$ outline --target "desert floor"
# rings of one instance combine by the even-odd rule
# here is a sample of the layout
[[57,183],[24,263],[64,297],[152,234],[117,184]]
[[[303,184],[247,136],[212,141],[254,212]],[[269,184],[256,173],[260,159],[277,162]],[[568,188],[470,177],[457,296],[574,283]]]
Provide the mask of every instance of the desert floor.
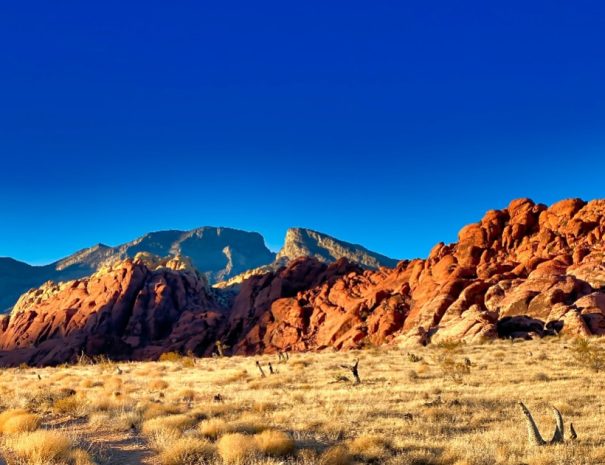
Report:
[[[0,370],[0,463],[12,464],[133,465],[230,464],[453,464],[527,464],[532,465],[605,463],[605,409],[602,401],[605,373],[596,370],[600,362],[578,350],[574,341],[556,337],[535,341],[494,341],[479,345],[444,344],[425,348],[403,349],[390,347],[372,348],[362,351],[291,354],[288,361],[278,361],[278,356],[207,358],[169,357],[165,362],[115,363],[104,361],[53,368],[21,368]],[[545,439],[552,436],[555,424],[549,406],[556,406],[564,416],[566,437],[564,444],[537,446],[528,443],[527,425],[518,404],[521,400],[530,408]],[[351,365],[358,358],[361,383],[355,385],[351,372],[341,365]],[[573,423],[579,439],[569,439],[569,422]],[[261,362],[266,376],[261,376],[255,361]],[[605,343],[598,340],[589,342],[594,349]],[[275,373],[269,373],[269,361]]]

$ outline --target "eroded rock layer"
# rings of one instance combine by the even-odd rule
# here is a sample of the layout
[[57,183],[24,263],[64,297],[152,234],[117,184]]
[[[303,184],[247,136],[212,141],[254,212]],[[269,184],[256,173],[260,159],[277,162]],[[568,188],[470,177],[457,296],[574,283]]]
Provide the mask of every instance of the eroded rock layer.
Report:
[[343,259],[329,265],[312,258],[296,259],[281,269],[243,281],[236,296],[222,295],[223,291],[210,289],[194,270],[165,265],[156,267],[129,260],[110,270],[60,286],[50,285],[23,296],[11,315],[0,322],[0,364],[23,362],[41,364],[68,361],[81,351],[103,353],[122,358],[154,358],[163,351],[174,350],[211,354],[216,340],[222,340],[232,353],[249,354],[262,352],[315,350],[329,347],[344,349],[383,343],[430,343],[445,339],[456,339],[470,342],[497,337],[538,337],[559,332],[577,335],[605,334],[605,199],[586,202],[576,199],[562,201],[549,207],[519,198],[502,210],[488,211],[481,221],[460,230],[458,243],[436,245],[426,260],[401,261],[396,267],[367,271]]

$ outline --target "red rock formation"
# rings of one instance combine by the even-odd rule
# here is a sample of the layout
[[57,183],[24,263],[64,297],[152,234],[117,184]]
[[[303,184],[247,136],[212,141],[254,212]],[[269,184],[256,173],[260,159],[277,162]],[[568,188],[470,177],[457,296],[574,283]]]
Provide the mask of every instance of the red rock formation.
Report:
[[586,203],[578,199],[564,200],[548,208],[527,199],[517,199],[502,211],[489,211],[480,222],[466,226],[460,231],[458,244],[435,246],[427,259],[402,262],[394,269],[349,273],[336,280],[323,283],[288,298],[275,300],[269,309],[261,315],[254,315],[255,322],[235,347],[242,353],[281,350],[309,350],[327,347],[343,348],[358,347],[366,343],[379,344],[390,341],[427,343],[450,338],[473,341],[496,336],[530,337],[560,332],[583,335],[605,333],[605,245],[602,239],[605,233],[605,200]]
[[114,269],[59,286],[52,284],[23,296],[10,318],[0,320],[0,356],[0,363],[55,363],[73,359],[81,350],[127,358],[152,358],[166,350],[189,350],[208,355],[218,337],[236,353],[314,350],[329,347],[344,349],[383,343],[427,343],[450,338],[472,341],[493,337],[532,337],[559,332],[582,335],[605,334],[605,199],[586,203],[577,199],[562,201],[550,207],[519,198],[503,210],[487,212],[483,219],[460,230],[458,243],[436,245],[426,260],[402,261],[394,268],[365,271],[343,260],[327,266],[313,259],[300,259],[275,272],[247,279],[233,301],[221,306],[223,291],[211,290],[196,273],[188,269],[177,271],[164,267],[156,268],[137,262],[125,262]]
[[108,270],[103,270],[89,277],[59,285],[49,283],[22,296],[9,317],[0,322],[0,365],[25,363],[41,365],[73,361],[82,351],[90,355],[105,354],[119,358],[152,358],[167,350],[197,350],[208,347],[212,342],[223,313],[205,279],[193,271],[182,266],[182,262],[174,260],[161,264],[176,267],[178,271],[164,266],[154,269],[156,265],[140,259],[123,261]]

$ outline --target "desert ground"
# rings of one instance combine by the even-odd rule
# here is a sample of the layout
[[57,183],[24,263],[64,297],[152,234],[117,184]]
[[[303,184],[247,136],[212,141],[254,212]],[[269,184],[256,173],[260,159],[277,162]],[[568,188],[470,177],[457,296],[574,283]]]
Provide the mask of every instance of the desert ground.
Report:
[[[603,340],[587,341],[553,337],[532,341],[492,341],[477,345],[449,343],[417,348],[376,347],[358,351],[290,354],[286,362],[277,356],[197,358],[167,354],[162,361],[124,363],[84,358],[76,365],[42,368],[22,367],[0,370],[0,461],[10,465],[32,464],[109,465],[279,464],[324,465],[381,464],[488,465],[493,464],[572,465],[605,463],[605,409],[601,399],[605,375],[601,370]],[[544,438],[548,440],[556,429],[550,406],[560,409],[565,423],[565,442],[537,446],[528,442],[528,429],[518,401],[529,407]],[[360,383],[356,383],[349,367],[358,359]],[[577,440],[570,439],[570,421],[577,432]],[[264,377],[255,362],[262,364]]]

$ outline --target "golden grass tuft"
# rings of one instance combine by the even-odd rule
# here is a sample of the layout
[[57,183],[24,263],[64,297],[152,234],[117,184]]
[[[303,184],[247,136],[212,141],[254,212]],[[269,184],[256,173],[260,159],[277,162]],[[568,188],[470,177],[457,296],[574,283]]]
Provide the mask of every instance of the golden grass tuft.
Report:
[[353,455],[367,461],[376,461],[383,458],[388,455],[389,449],[391,446],[389,440],[372,435],[362,435],[351,441],[348,445],[349,452]]
[[41,421],[40,417],[21,409],[10,409],[0,414],[0,434],[14,434],[35,431],[39,426]]
[[320,458],[319,465],[350,465],[354,462],[351,455],[346,447],[342,445],[338,445],[332,447],[328,449],[322,454]]
[[202,421],[198,426],[199,432],[205,437],[213,439],[217,439],[224,434],[230,431],[228,423],[223,419],[215,418]]
[[184,414],[176,414],[178,415],[164,416],[157,417],[146,421],[142,424],[141,430],[144,434],[149,435],[170,431],[182,432],[194,426],[197,421],[193,418]]
[[160,453],[159,458],[161,465],[194,465],[206,463],[214,457],[215,451],[215,447],[205,440],[196,438],[186,437],[177,440],[169,445]]
[[161,391],[166,390],[169,386],[168,382],[162,379],[157,379],[150,381],[148,385],[148,389],[151,391]]
[[217,443],[217,450],[224,463],[229,464],[242,464],[256,456],[259,452],[257,444],[254,437],[239,433],[229,433],[222,436]]
[[56,431],[44,430],[39,430],[33,432],[25,433],[14,438],[8,444],[14,455],[19,459],[23,460],[28,465],[46,465],[61,461],[65,461],[69,458],[72,451],[70,439],[63,434]]
[[275,430],[266,430],[254,436],[258,449],[263,453],[270,456],[280,457],[285,456],[293,452],[295,445],[294,440],[287,434],[283,432]]

